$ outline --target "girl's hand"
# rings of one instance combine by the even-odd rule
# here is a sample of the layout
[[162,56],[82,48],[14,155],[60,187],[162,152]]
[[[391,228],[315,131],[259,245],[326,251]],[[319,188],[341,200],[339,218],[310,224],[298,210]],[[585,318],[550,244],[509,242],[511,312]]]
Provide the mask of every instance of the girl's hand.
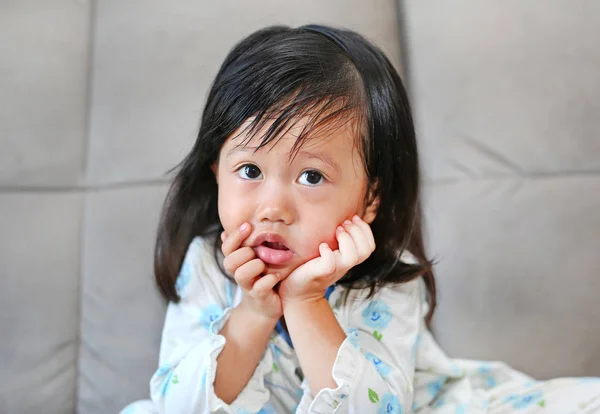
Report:
[[255,313],[259,316],[274,320],[279,319],[283,314],[281,301],[278,295],[273,289],[279,281],[279,276],[275,274],[261,275],[266,267],[265,263],[256,256],[254,249],[250,247],[241,247],[242,242],[251,234],[251,227],[249,223],[244,224],[229,236],[224,231],[221,235],[222,245],[222,251],[225,257],[223,264],[226,271],[232,275],[244,292],[244,296],[240,305]]
[[367,259],[375,249],[375,242],[370,226],[355,214],[352,221],[346,220],[336,231],[336,236],[339,246],[338,250],[332,251],[325,242],[319,246],[320,256],[305,263],[292,272],[285,280],[281,281],[278,291],[283,303],[298,301],[313,301],[323,298],[326,289],[345,275],[348,270]]

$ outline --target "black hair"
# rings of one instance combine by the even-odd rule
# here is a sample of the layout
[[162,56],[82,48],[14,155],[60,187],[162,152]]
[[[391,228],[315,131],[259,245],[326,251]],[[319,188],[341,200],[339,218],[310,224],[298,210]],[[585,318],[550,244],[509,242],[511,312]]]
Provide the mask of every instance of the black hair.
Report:
[[[377,247],[369,258],[349,271],[338,283],[350,289],[369,288],[371,297],[380,287],[390,283],[403,283],[422,276],[426,285],[430,309],[426,319],[429,323],[436,304],[436,290],[431,261],[427,259],[423,241],[420,196],[420,170],[416,138],[408,97],[399,75],[381,50],[355,32],[318,25],[296,27],[274,26],[254,32],[234,46],[225,59],[209,91],[196,141],[191,151],[176,168],[177,172],[165,200],[157,234],[154,265],[156,281],[163,298],[177,302],[179,298],[175,285],[187,248],[195,236],[215,237],[214,254],[219,264],[220,239],[217,235],[223,230],[218,214],[217,201],[217,183],[211,167],[218,159],[220,151],[227,139],[247,121],[252,120],[245,129],[250,139],[268,123],[267,132],[262,135],[260,147],[278,139],[301,118],[308,117],[309,121],[293,147],[299,148],[314,128],[335,125],[333,121],[352,119],[358,120],[357,142],[368,178],[371,197],[379,196],[379,207],[371,226]],[[401,260],[401,252],[409,250],[417,258],[417,263],[407,263]]]

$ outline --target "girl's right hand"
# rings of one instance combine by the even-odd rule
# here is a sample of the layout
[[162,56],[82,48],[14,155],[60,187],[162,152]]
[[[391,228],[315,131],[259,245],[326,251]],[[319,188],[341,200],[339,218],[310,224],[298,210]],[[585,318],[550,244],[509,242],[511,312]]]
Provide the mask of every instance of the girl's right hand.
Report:
[[250,235],[252,226],[248,223],[244,223],[229,236],[225,231],[221,235],[222,245],[221,249],[225,257],[223,264],[226,271],[233,276],[237,283],[244,290],[244,296],[239,306],[244,307],[260,316],[277,321],[283,314],[282,304],[279,295],[275,292],[274,287],[280,280],[277,274],[262,275],[266,267],[265,263],[257,257],[253,248],[248,246],[241,246],[242,242]]

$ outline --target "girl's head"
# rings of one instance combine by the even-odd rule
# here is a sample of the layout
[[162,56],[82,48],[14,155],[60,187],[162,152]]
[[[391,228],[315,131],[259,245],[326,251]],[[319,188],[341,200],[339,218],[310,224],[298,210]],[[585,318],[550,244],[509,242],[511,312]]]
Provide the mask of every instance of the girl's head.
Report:
[[[243,244],[254,247],[265,241],[287,251],[267,265],[268,272],[276,271],[285,276],[298,266],[317,256],[319,243],[326,242],[335,250],[335,228],[356,213],[371,225],[377,247],[369,259],[354,268],[339,282],[351,288],[371,287],[371,293],[386,283],[407,281],[422,274],[425,278],[432,310],[435,303],[435,286],[429,263],[424,254],[421,232],[419,196],[419,167],[414,128],[406,93],[398,74],[381,51],[354,32],[313,25],[296,28],[270,27],[251,34],[232,49],[219,70],[208,96],[197,140],[192,150],[179,166],[164,207],[155,250],[155,273],[160,290],[167,300],[178,300],[175,283],[187,247],[194,236],[217,236],[224,229],[228,234],[245,222],[252,224],[252,233]],[[399,255],[408,248],[419,260],[418,264],[402,263]],[[215,255],[220,247],[220,237],[215,237]]]

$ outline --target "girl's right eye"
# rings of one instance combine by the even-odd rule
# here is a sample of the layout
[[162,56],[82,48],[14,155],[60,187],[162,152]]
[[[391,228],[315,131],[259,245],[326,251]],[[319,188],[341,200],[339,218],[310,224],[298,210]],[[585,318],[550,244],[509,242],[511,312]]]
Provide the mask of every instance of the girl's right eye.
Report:
[[239,168],[237,172],[240,177],[247,180],[254,180],[259,179],[262,177],[262,173],[258,167],[252,164],[245,164]]

